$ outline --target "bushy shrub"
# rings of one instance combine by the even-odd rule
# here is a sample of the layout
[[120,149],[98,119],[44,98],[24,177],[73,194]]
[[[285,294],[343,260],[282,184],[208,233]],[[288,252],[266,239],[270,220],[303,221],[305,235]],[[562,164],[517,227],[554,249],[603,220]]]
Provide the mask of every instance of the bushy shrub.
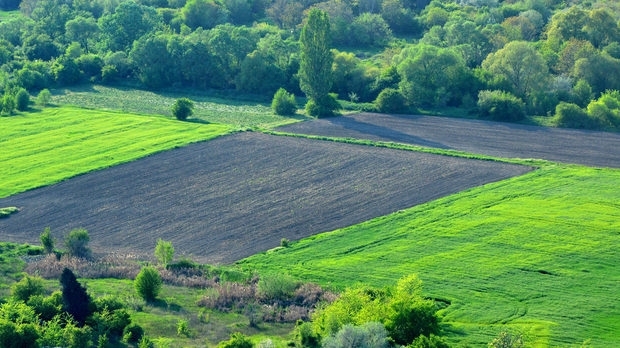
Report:
[[44,291],[43,279],[39,277],[31,276],[27,275],[16,283],[11,286],[11,294],[14,299],[18,301],[28,302],[31,297],[37,295],[42,295]]
[[338,110],[342,108],[333,94],[329,94],[317,101],[313,100],[309,100],[306,104],[305,109],[308,115],[317,117],[319,118],[336,116]]
[[322,346],[325,348],[385,348],[389,347],[389,342],[386,329],[381,323],[375,322],[370,322],[359,326],[354,326],[349,324],[342,327],[334,336],[330,336],[325,339]]
[[73,229],[67,236],[65,240],[65,244],[66,250],[69,255],[74,257],[85,258],[90,258],[91,252],[88,247],[89,239],[89,235],[87,230],[83,229]]
[[264,300],[267,301],[281,302],[290,300],[292,297],[298,284],[292,277],[284,274],[273,274],[267,275],[261,277],[258,283],[257,292],[259,297]]
[[136,344],[142,340],[144,336],[144,331],[142,327],[134,323],[131,323],[125,327],[123,331],[123,341],[128,342],[126,343]]
[[58,315],[61,314],[63,305],[62,295],[62,291],[55,291],[50,295],[46,297],[42,295],[37,295],[31,296],[27,303],[35,312],[41,320],[45,321],[49,321]]
[[174,254],[174,248],[172,242],[161,240],[163,239],[158,239],[155,249],[154,253],[158,261],[165,267],[173,260]]
[[440,337],[432,334],[428,336],[423,335],[418,337],[407,347],[410,348],[447,348],[451,347]]
[[229,340],[225,341],[219,343],[218,347],[221,348],[252,348],[253,346],[252,342],[244,335],[238,332],[236,332],[231,335]]
[[553,120],[556,125],[562,127],[585,129],[590,129],[595,127],[596,122],[588,116],[587,112],[575,104],[562,102],[556,106],[555,115]]
[[46,227],[40,236],[40,240],[45,252],[45,253],[50,254],[54,252],[54,240],[51,234],[51,231],[49,227]]
[[134,281],[134,285],[137,292],[139,296],[148,302],[155,300],[161,289],[162,285],[162,280],[156,268],[149,266],[144,266],[141,270],[136,277]]
[[176,100],[172,107],[172,114],[179,120],[185,120],[193,114],[194,104],[190,99],[186,98],[181,98]]
[[28,109],[30,101],[30,96],[28,92],[23,88],[20,88],[15,95],[16,109],[20,111],[25,111]]
[[84,324],[86,319],[91,313],[91,300],[86,290],[77,280],[72,271],[67,268],[64,268],[60,281],[62,288],[63,309],[73,317],[80,325]]
[[525,105],[521,99],[507,92],[496,90],[485,90],[479,92],[478,99],[478,108],[481,117],[497,121],[518,121],[524,119],[525,115]]
[[283,88],[279,88],[274,95],[271,106],[274,112],[278,115],[282,115],[286,116],[295,114],[297,110],[297,105],[295,100],[295,96],[291,93],[289,93]]
[[37,105],[43,107],[48,106],[51,100],[51,93],[48,89],[44,89],[39,92],[39,93],[36,98],[35,103]]
[[378,111],[384,113],[404,113],[407,109],[406,104],[406,100],[402,93],[396,89],[390,88],[386,88],[380,92],[375,102]]

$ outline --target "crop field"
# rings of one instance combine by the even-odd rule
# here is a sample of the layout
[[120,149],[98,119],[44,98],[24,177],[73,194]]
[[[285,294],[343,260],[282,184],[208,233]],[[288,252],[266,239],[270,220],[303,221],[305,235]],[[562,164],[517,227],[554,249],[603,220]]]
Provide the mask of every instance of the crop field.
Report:
[[140,114],[163,115],[171,117],[171,108],[176,99],[183,97],[189,97],[195,104],[193,119],[215,123],[228,124],[240,128],[264,128],[296,122],[307,118],[302,115],[287,117],[275,115],[271,109],[269,102],[261,101],[233,100],[231,94],[220,98],[197,93],[196,94],[164,92],[153,92],[127,88],[109,87],[98,85],[87,85],[74,87],[53,91],[52,102],[56,104],[68,104],[86,108],[115,110]]
[[[391,285],[404,274],[417,273],[423,281],[426,295],[448,304],[442,312],[447,338],[458,346],[484,346],[504,328],[524,333],[527,346],[578,346],[587,341],[595,347],[619,345],[620,313],[616,298],[620,275],[620,226],[618,134],[565,130],[432,117],[363,114],[301,123],[276,129],[301,135],[292,137],[246,132],[217,137],[245,127],[273,127],[288,122],[275,120],[229,122],[229,126],[175,121],[164,118],[64,107],[0,119],[0,178],[0,207],[17,207],[21,210],[0,220],[0,240],[38,244],[39,235],[47,225],[58,239],[75,227],[88,229],[94,251],[142,251],[151,255],[157,238],[173,241],[177,253],[203,262],[228,263],[244,258],[236,266],[265,273],[277,272],[340,289],[360,283],[377,286]],[[480,160],[340,142],[346,137],[411,144],[494,156],[496,160]],[[504,163],[496,157],[536,158],[610,168],[596,168],[540,161],[512,161],[541,167]],[[277,247],[282,237],[296,241],[287,248]],[[340,138],[324,142],[303,134]]]
[[473,153],[505,158],[541,159],[594,166],[620,168],[620,133],[598,132],[519,125],[515,124],[428,116],[390,115],[363,113],[341,117],[317,120],[279,127],[279,131],[304,134],[398,142],[436,148],[457,150]]
[[75,228],[86,228],[90,233],[93,247],[106,251],[123,250],[130,252],[152,250],[158,238],[172,241],[178,252],[208,262],[232,262],[279,245],[281,238],[295,240],[322,232],[359,223],[475,186],[525,173],[530,167],[490,161],[479,161],[400,150],[246,132],[180,148],[102,171],[87,174],[59,184],[27,192],[0,200],[0,206],[20,207],[20,212],[0,221],[0,236],[3,240],[36,243],[42,230],[48,225],[55,233],[64,234]]
[[451,303],[443,312],[445,327],[451,340],[466,346],[486,346],[505,324],[515,331],[525,333],[526,342],[533,346],[578,346],[590,338],[593,347],[610,347],[620,345],[620,309],[617,300],[620,277],[620,204],[618,198],[619,170],[578,167],[550,166],[522,176],[476,188],[357,225],[305,239],[287,248],[254,256],[241,262],[240,266],[263,273],[280,272],[340,288],[360,283],[377,286],[390,285],[406,274],[417,273],[423,280],[427,295]]
[[19,192],[46,185],[94,170],[108,167],[194,142],[207,140],[232,131],[231,127],[223,125],[183,123],[158,117],[146,117],[106,111],[97,111],[66,107],[60,108],[47,108],[42,111],[19,116],[0,118],[0,164],[0,197],[5,197]]

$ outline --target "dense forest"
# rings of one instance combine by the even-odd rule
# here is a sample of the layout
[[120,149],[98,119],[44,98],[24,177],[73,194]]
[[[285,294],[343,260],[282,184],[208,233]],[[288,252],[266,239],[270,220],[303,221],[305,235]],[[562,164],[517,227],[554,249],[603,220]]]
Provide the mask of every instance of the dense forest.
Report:
[[520,120],[528,115],[553,116],[559,126],[608,129],[620,127],[620,4],[610,0],[574,1],[538,0],[332,0],[321,2],[313,0],[94,0],[1,0],[0,8],[13,12],[0,21],[0,90],[3,94],[3,113],[11,113],[16,103],[11,101],[21,88],[35,94],[39,90],[89,82],[107,84],[127,84],[153,90],[165,88],[226,89],[271,98],[280,87],[302,97],[299,80],[300,54],[300,35],[310,9],[319,9],[328,14],[333,58],[330,92],[340,99],[360,103],[360,108],[390,112],[410,112],[416,109],[455,107],[472,110],[479,116],[499,120]]

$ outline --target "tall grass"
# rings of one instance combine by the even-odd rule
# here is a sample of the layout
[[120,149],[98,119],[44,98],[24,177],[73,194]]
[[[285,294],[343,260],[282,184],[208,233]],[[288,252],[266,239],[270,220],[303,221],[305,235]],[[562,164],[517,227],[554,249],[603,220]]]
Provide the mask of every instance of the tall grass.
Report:
[[158,152],[185,145],[192,142],[207,140],[232,131],[232,127],[224,125],[180,122],[159,117],[146,117],[107,111],[88,110],[72,107],[48,108],[40,112],[23,114],[18,116],[0,118],[0,198],[37,187],[54,183],[76,175],[126,162]]
[[557,346],[578,345],[589,338],[594,346],[620,346],[620,312],[617,307],[620,255],[620,203],[619,198],[620,170],[573,167],[547,166],[530,174],[477,188],[354,226],[302,240],[279,250],[253,256],[239,263],[240,267],[259,271],[288,273],[297,278],[341,288],[358,283],[381,286],[389,284],[406,274],[417,273],[425,282],[426,295],[452,303],[442,312],[450,340],[464,345],[486,346],[504,325],[524,333],[532,346]]
[[171,108],[176,99],[183,97],[187,97],[193,101],[195,106],[193,119],[216,123],[227,124],[243,128],[268,128],[291,123],[307,118],[301,115],[290,117],[279,116],[274,114],[270,106],[270,101],[260,100],[246,96],[225,95],[219,96],[212,93],[192,91],[178,92],[155,92],[119,87],[109,87],[97,85],[85,85],[54,91],[52,101],[56,104],[68,104],[88,108],[114,110],[144,114],[154,114],[172,117]]

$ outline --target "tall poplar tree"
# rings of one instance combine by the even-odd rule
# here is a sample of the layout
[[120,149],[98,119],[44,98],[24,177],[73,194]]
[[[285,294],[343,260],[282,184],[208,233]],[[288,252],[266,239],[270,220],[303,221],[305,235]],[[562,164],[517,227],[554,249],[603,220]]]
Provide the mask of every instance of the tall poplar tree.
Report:
[[301,89],[309,99],[306,105],[306,111],[313,116],[324,117],[334,115],[334,110],[338,109],[338,103],[329,93],[332,83],[332,73],[333,55],[330,49],[331,43],[329,18],[327,13],[321,10],[315,8],[309,12],[308,19],[302,30],[300,38],[301,52],[301,58],[299,74],[300,84]]

